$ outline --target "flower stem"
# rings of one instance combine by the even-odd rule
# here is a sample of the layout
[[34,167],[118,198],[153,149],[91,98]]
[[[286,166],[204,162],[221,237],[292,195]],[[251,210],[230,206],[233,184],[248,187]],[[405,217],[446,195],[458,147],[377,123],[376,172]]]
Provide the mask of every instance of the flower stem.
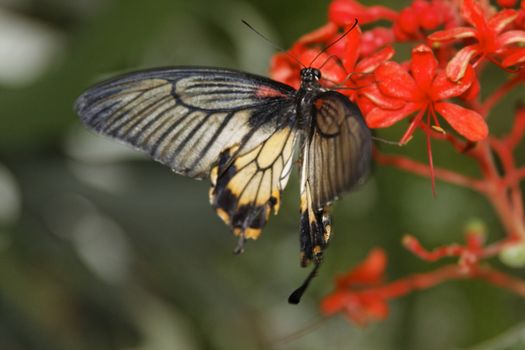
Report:
[[[431,175],[427,164],[421,163],[400,155],[389,155],[378,152],[375,152],[375,158],[377,162],[383,165],[389,165],[421,176],[430,177]],[[450,183],[460,186],[467,187],[479,192],[485,191],[486,185],[483,180],[479,180],[471,177],[460,174],[451,170],[435,167],[434,169],[435,177]]]
[[454,265],[445,266],[429,272],[410,275],[387,284],[378,287],[374,287],[355,292],[356,295],[371,296],[387,300],[397,298],[408,294],[414,291],[427,289],[447,281],[472,278],[478,278],[500,287],[511,291],[525,298],[525,281],[515,278],[504,273],[488,267],[479,267],[473,270],[465,270],[459,265]]

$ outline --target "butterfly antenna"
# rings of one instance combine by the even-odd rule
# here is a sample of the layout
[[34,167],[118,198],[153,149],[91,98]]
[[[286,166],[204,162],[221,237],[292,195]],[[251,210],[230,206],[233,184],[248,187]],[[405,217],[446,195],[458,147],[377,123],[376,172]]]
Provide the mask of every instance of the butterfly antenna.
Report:
[[311,67],[314,62],[325,52],[331,47],[341,40],[348,34],[356,27],[358,23],[358,19],[356,18],[353,25],[347,30],[338,38],[327,46],[315,56],[313,60],[310,62],[309,66]]
[[344,69],[346,74],[346,70],[339,57],[335,55],[330,55],[328,59],[326,59],[324,63],[317,69],[321,70],[329,61],[330,63],[330,60],[334,60],[337,64],[339,64],[342,69],[343,67],[343,71]]
[[273,42],[268,38],[258,31],[251,25],[246,21],[245,20],[241,20],[244,25],[245,25],[255,33],[275,48],[275,49],[284,53],[289,57],[291,58],[304,68],[306,68],[306,66],[296,57]]
[[311,281],[317,274],[317,272],[320,266],[320,262],[317,262],[314,268],[307,277],[301,286],[291,293],[288,299],[288,303],[296,305],[299,304],[300,301],[304,293],[308,287]]

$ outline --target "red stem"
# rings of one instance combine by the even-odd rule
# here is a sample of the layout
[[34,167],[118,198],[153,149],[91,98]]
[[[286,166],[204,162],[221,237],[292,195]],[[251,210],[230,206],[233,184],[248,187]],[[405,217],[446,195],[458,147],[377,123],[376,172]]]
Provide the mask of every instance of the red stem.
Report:
[[471,278],[479,278],[505,289],[509,290],[525,298],[525,282],[504,273],[488,267],[480,267],[467,273],[458,265],[448,265],[429,272],[411,275],[381,286],[354,292],[352,294],[367,296],[374,296],[385,300],[397,298],[408,294],[416,290],[424,290],[450,280],[466,279]]
[[509,139],[505,139],[502,141],[491,138],[489,141],[492,147],[500,159],[505,173],[502,183],[500,185],[504,191],[506,188],[510,191],[509,196],[509,200],[511,205],[511,209],[514,213],[515,218],[518,223],[524,216],[523,199],[520,186],[520,178],[515,176],[516,172],[516,166],[512,152],[512,148],[507,144]]
[[[482,141],[479,148],[481,151],[479,159],[480,166],[486,180],[487,188],[483,193],[492,204],[497,212],[505,228],[508,238],[512,240],[517,239],[525,240],[525,226],[523,220],[523,215],[519,216],[519,212],[523,209],[519,209],[522,205],[522,199],[518,200],[518,214],[514,209],[512,201],[512,193],[507,192],[513,188],[505,185],[505,182],[499,175],[492,153],[492,149],[489,144],[490,141]],[[504,166],[510,166],[511,168],[505,169],[508,172],[513,173],[512,169],[513,163],[507,159],[513,156],[511,154],[503,154],[502,162]],[[521,192],[519,185],[516,190]]]
[[[418,162],[406,157],[399,155],[389,155],[378,152],[375,152],[375,158],[377,162],[383,165],[390,165],[406,171],[427,177],[431,176],[428,165],[423,163]],[[484,181],[460,174],[450,170],[437,167],[435,167],[434,170],[435,177],[453,184],[470,188],[479,192],[483,192],[486,187]]]

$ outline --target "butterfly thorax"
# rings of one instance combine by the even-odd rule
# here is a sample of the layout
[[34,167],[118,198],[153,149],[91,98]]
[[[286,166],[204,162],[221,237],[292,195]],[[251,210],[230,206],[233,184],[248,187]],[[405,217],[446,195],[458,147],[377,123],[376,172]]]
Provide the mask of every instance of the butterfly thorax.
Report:
[[303,130],[309,130],[312,124],[312,113],[313,103],[320,93],[324,91],[320,84],[321,74],[320,70],[315,68],[303,68],[301,71],[301,83],[300,88],[296,91],[297,102],[298,120],[299,128]]

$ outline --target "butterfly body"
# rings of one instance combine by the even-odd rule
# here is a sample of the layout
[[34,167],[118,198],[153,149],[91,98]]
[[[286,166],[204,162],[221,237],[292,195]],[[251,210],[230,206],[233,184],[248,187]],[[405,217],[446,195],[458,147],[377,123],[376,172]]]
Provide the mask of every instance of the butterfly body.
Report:
[[277,214],[280,203],[280,196],[288,181],[296,157],[301,159],[300,247],[303,267],[312,261],[318,264],[332,233],[328,208],[337,197],[363,181],[368,172],[371,156],[371,136],[358,108],[342,94],[327,90],[320,85],[321,72],[313,67],[301,70],[301,85],[299,89],[259,76],[227,69],[187,67],[174,67],[131,73],[97,85],[86,91],[76,102],[75,108],[84,124],[98,132],[120,140],[146,152],[153,158],[180,174],[196,178],[211,177],[210,202],[219,216],[239,238],[238,250],[241,251],[245,240],[258,238],[272,211]]

